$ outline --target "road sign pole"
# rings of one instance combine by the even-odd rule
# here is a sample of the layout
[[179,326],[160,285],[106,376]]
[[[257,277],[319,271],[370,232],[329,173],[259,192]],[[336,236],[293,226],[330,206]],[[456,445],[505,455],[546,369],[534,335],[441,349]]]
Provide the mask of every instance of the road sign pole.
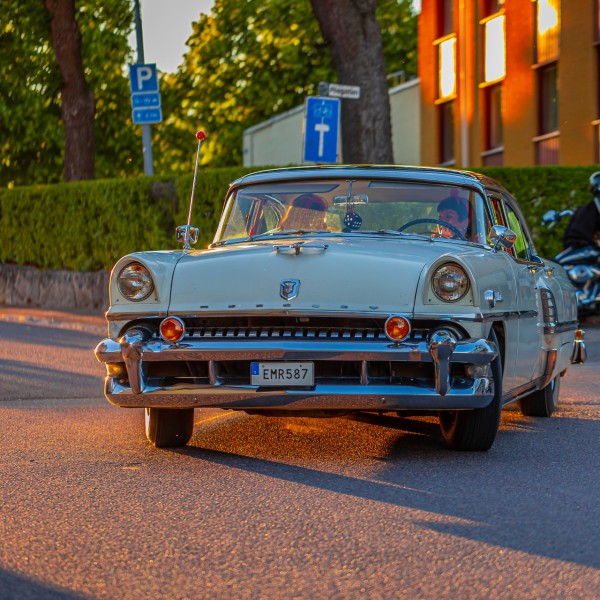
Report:
[[[153,158],[151,142],[151,126],[146,124],[142,126],[142,140],[143,150],[144,170],[145,176],[151,176],[154,174],[153,163]],[[144,54],[143,33],[141,15],[139,0],[135,0],[134,8],[137,48],[138,64],[144,64]]]

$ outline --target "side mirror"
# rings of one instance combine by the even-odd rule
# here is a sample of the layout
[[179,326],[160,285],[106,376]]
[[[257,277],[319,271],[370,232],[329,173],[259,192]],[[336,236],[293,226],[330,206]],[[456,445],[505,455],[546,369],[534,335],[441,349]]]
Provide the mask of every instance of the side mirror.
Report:
[[195,245],[197,243],[199,234],[199,229],[196,227],[187,225],[177,226],[176,231],[177,241],[183,244],[185,249],[189,249],[191,245]]
[[489,239],[494,243],[492,251],[496,252],[500,246],[508,250],[513,247],[517,239],[517,235],[515,232],[504,226],[496,225],[491,228],[489,235]]

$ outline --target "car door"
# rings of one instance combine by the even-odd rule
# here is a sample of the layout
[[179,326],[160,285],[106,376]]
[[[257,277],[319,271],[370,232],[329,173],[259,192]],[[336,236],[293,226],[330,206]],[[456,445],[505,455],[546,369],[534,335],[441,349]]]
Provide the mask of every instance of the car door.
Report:
[[511,335],[513,344],[508,340],[507,356],[512,356],[514,362],[510,381],[505,381],[505,388],[510,389],[527,387],[532,380],[539,376],[542,362],[542,347],[543,325],[541,319],[541,303],[536,277],[542,265],[540,259],[535,256],[527,228],[521,213],[513,199],[506,193],[492,193],[490,197],[497,219],[515,233],[517,237],[514,246],[507,252],[511,258],[510,262],[515,280],[515,289],[514,306],[507,314],[506,329]]

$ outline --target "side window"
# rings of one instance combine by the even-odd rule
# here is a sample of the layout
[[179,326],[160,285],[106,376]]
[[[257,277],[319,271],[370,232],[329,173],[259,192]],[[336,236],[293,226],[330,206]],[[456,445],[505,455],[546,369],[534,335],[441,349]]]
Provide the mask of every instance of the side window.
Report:
[[505,203],[505,209],[508,220],[508,227],[517,234],[517,239],[513,248],[513,252],[517,259],[524,260],[529,260],[530,256],[530,250],[529,243],[525,234],[523,228],[517,215],[509,205]]

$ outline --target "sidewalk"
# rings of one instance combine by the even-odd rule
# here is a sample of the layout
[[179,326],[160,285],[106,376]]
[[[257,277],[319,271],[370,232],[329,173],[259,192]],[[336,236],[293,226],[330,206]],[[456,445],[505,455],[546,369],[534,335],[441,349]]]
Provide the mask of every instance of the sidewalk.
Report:
[[40,309],[36,308],[26,308],[3,306],[0,305],[0,322],[8,322],[32,325],[56,327],[56,328],[77,330],[106,335],[107,329],[106,321],[103,314],[94,315],[72,312]]

